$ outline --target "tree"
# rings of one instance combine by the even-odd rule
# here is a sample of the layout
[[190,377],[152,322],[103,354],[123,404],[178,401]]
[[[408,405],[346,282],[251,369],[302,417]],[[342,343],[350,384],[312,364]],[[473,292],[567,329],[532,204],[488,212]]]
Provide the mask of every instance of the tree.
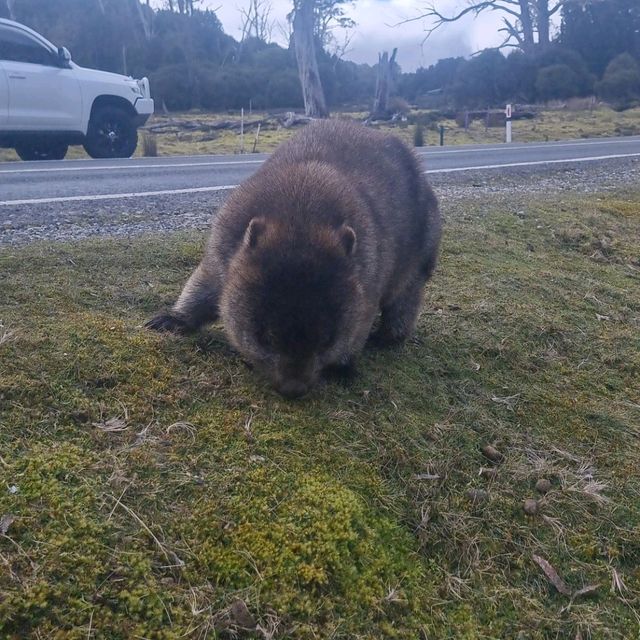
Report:
[[590,94],[593,90],[594,78],[580,54],[575,51],[553,43],[551,46],[535,57],[535,62],[539,70],[548,67],[558,65],[564,65],[572,71],[568,84],[575,92],[571,94],[561,91],[564,95],[559,95],[555,97],[563,98],[573,96],[585,96]]
[[484,107],[504,104],[509,93],[506,58],[498,51],[489,49],[482,52],[459,67],[451,91],[455,104],[460,107]]
[[[146,41],[150,41],[152,34],[152,23],[153,13],[148,5],[144,6],[141,4],[139,0],[129,0],[128,5],[132,14],[134,23],[137,23],[143,36]],[[101,6],[103,15],[105,12],[103,2],[103,0],[98,0],[98,2]]]
[[348,0],[316,0],[314,10],[314,33],[323,48],[326,48],[333,44],[335,48],[339,48],[343,45],[338,44],[338,40],[335,35],[335,30],[339,29],[346,30],[352,29],[356,23],[346,15],[344,4],[354,4]]
[[507,101],[512,102],[529,103],[535,101],[535,85],[537,70],[535,57],[526,55],[521,50],[512,50],[506,59],[505,81],[507,88]]
[[559,40],[561,44],[578,52],[583,58],[591,71],[599,76],[604,72],[609,62],[618,55],[626,52],[640,60],[640,2],[636,0],[614,0],[598,1],[588,0],[581,3],[568,3],[563,9],[561,29]]
[[502,14],[502,27],[498,31],[504,34],[504,40],[496,49],[512,47],[518,48],[525,53],[530,54],[549,45],[550,41],[550,30],[551,18],[560,11],[567,0],[469,0],[465,8],[453,14],[446,15],[438,11],[435,4],[428,5],[425,11],[410,20],[427,19],[432,23],[427,30],[425,40],[438,29],[449,23],[455,22],[470,14],[476,16],[485,12],[497,12]]
[[536,90],[539,98],[545,101],[553,99],[563,99],[577,95],[578,91],[578,78],[576,73],[566,64],[556,64],[541,68],[538,72],[536,82]]
[[597,84],[597,91],[600,96],[622,107],[629,106],[635,100],[640,98],[640,65],[630,54],[624,53],[616,57],[610,62],[605,71],[602,81]]
[[410,100],[415,100],[419,97],[437,92],[443,93],[453,82],[460,66],[466,64],[466,60],[461,57],[456,58],[449,58],[438,60],[435,65],[431,65],[427,68],[419,68],[413,73],[405,73],[400,76],[399,81],[399,94]]
[[306,116],[326,118],[329,114],[319,73],[316,52],[316,41],[314,35],[315,17],[315,0],[296,0],[294,5],[293,24],[293,37],[300,80],[305,108]]
[[247,6],[239,9],[242,18],[241,35],[241,44],[248,38],[253,38],[266,42],[270,41],[274,26],[274,22],[270,17],[272,6],[268,0],[250,0]]
[[197,9],[196,5],[198,5],[202,0],[166,0],[166,7],[169,11],[173,12],[177,10],[177,13],[184,15],[193,15]]

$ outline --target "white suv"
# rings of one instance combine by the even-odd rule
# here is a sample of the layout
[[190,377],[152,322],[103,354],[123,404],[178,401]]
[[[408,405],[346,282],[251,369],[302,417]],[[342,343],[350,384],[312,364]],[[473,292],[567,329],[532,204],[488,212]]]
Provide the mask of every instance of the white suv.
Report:
[[81,67],[72,62],[68,49],[58,48],[26,26],[0,18],[0,147],[14,148],[23,160],[63,159],[70,144],[82,144],[89,155],[96,158],[130,157],[137,147],[137,127],[145,123],[155,108],[147,79],[138,80],[120,75]]

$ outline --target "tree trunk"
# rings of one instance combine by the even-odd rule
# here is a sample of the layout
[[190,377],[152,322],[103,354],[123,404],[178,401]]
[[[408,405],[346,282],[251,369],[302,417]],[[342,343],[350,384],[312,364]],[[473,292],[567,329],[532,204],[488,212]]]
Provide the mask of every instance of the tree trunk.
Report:
[[543,49],[548,47],[550,43],[550,25],[549,4],[549,0],[537,0],[536,5],[538,39],[539,48]]
[[531,54],[535,48],[535,45],[533,31],[533,22],[531,12],[530,0],[519,0],[520,12],[520,22],[522,30],[522,39],[521,48],[526,55]]
[[151,32],[151,26],[148,20],[148,14],[142,4],[137,0],[130,0],[130,4],[133,14],[134,22],[137,22],[140,27],[146,41],[150,41],[152,33]]
[[293,35],[299,76],[301,84],[305,108],[305,116],[325,118],[329,116],[321,81],[319,75],[316,55],[314,35],[314,6],[315,0],[300,0],[296,4],[293,22]]
[[383,118],[388,116],[388,104],[390,91],[391,87],[392,71],[397,51],[395,47],[390,58],[386,51],[379,55],[379,59],[377,73],[376,90],[373,107],[371,118]]

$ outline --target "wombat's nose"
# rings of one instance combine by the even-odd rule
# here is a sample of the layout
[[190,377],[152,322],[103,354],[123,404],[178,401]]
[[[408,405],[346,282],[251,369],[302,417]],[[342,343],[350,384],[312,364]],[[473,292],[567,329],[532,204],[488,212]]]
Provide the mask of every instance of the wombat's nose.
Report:
[[278,390],[284,397],[291,399],[300,397],[307,393],[309,387],[306,383],[296,380],[286,380],[279,385]]

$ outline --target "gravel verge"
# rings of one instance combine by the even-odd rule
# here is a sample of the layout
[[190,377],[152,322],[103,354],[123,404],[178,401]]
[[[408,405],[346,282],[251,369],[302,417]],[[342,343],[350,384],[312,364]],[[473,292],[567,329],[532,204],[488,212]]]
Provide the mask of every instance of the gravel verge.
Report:
[[[0,246],[21,245],[36,241],[69,241],[95,237],[126,237],[151,233],[163,233],[188,229],[206,229],[212,216],[230,192],[213,192],[94,201],[7,206],[0,209]],[[574,164],[570,163],[522,168],[512,168],[431,174],[429,179],[440,200],[445,219],[450,205],[465,200],[473,207],[473,200],[492,194],[491,205],[506,204],[516,207],[531,202],[531,196],[561,199],[562,194],[606,193],[640,186],[640,160],[632,158]],[[488,203],[484,201],[481,205],[485,209]]]

